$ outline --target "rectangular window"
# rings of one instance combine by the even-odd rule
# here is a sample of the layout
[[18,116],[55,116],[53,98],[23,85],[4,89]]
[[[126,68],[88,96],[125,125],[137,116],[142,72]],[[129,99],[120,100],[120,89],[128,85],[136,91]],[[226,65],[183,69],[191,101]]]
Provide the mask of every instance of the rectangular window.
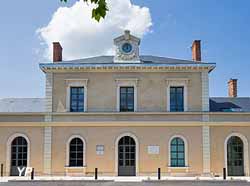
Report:
[[96,154],[99,155],[103,155],[104,153],[104,145],[96,145]]
[[70,112],[84,112],[84,87],[71,87],[70,90]]
[[133,112],[134,110],[134,87],[120,87],[120,111],[123,112]]
[[175,112],[179,112],[184,111],[184,87],[170,87],[170,111]]

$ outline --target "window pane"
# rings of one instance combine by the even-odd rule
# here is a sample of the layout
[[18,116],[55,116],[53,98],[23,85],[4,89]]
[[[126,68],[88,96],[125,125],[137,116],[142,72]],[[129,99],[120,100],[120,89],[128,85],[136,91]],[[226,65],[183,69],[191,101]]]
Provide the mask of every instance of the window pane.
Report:
[[79,94],[83,94],[84,92],[84,88],[82,87],[80,88],[78,88],[78,92]]
[[123,166],[123,160],[119,160],[119,166]]
[[172,159],[177,158],[177,153],[171,153],[171,158],[174,158]]
[[69,151],[70,155],[69,166],[83,166],[83,141],[79,138],[75,138],[71,140],[70,145],[70,153]]
[[178,144],[183,145],[184,145],[184,141],[180,138],[177,138]]
[[185,157],[184,148],[185,150],[184,142],[181,138],[177,137],[175,138],[171,141],[171,166],[180,167],[186,166],[185,165]]
[[170,111],[184,111],[184,97],[183,92],[184,88],[182,87],[171,87],[170,90]]
[[184,160],[180,160],[179,158],[178,163],[179,168],[180,167],[184,167]]
[[184,146],[183,145],[179,145],[178,147],[178,151],[179,151],[183,152],[184,150]]
[[171,151],[177,151],[177,146],[176,145],[172,145],[171,147]]
[[184,159],[184,153],[178,153],[178,158],[183,159]]
[[120,87],[120,111],[134,111],[134,88],[132,87]]
[[174,159],[172,159],[171,162],[171,166],[173,166],[173,167],[177,166],[177,161]]
[[84,87],[71,87],[70,98],[70,111],[73,112],[83,112],[84,110]]
[[131,165],[129,164],[129,160],[126,160],[125,163],[126,167],[127,166]]

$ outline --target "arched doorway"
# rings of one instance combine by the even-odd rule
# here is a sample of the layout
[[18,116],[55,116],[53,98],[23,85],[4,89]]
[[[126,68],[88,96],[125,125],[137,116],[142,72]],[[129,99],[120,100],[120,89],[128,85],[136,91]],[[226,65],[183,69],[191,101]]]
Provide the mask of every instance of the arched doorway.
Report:
[[132,137],[128,136],[125,136],[121,138],[118,143],[118,176],[136,176],[136,143],[134,139]]
[[[23,137],[21,136],[15,137],[11,144],[11,151],[10,172],[10,176],[18,176],[19,174],[18,167],[21,171],[24,167],[27,167],[28,155],[28,144],[27,140]],[[21,172],[24,173],[21,175],[24,175],[25,171]]]
[[227,144],[227,170],[228,176],[244,176],[244,146],[243,142],[240,137],[236,136],[232,136],[228,139]]

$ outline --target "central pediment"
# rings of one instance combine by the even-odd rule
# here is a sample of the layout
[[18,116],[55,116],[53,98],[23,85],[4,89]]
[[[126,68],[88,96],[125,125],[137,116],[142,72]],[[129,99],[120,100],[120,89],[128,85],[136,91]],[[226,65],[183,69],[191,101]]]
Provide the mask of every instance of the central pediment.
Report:
[[132,35],[131,35],[129,30],[125,30],[124,34],[114,39],[115,51],[114,62],[117,63],[140,63],[139,52],[140,39]]

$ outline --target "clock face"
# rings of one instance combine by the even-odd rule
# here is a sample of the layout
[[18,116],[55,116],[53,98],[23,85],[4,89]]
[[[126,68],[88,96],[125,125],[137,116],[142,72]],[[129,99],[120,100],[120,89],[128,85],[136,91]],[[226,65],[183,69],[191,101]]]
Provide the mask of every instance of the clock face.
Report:
[[129,43],[124,43],[122,46],[122,51],[125,53],[130,53],[132,50],[132,45]]

